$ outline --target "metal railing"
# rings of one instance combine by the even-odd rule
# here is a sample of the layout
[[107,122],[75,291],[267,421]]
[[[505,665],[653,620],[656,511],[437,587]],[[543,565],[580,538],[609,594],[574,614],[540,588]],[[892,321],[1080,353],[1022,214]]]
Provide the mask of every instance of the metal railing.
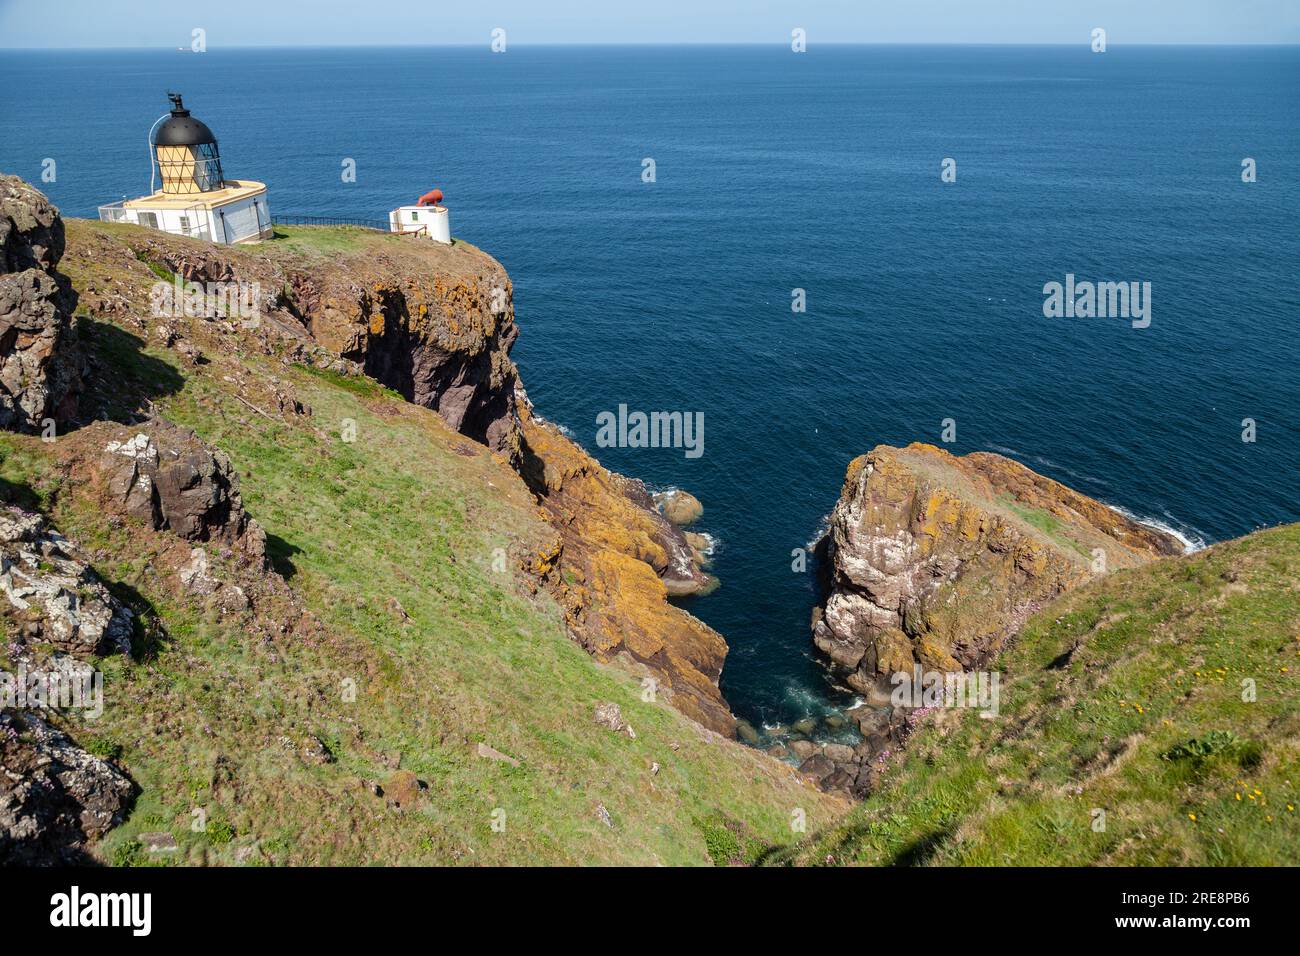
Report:
[[98,207],[99,219],[105,222],[122,222],[127,221],[127,214],[124,208],[124,200],[104,205]]
[[298,216],[274,214],[271,221],[276,225],[339,226],[351,226],[386,232],[390,229],[387,221],[378,219],[354,219],[334,217],[306,216]]

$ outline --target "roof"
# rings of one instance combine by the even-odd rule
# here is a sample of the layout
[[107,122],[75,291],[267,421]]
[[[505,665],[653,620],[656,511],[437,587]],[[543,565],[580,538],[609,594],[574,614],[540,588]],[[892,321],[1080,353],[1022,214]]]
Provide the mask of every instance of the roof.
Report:
[[246,180],[236,180],[226,179],[221,189],[189,194],[170,194],[159,191],[148,196],[127,200],[122,204],[127,208],[164,209],[212,208],[267,192],[264,183]]
[[169,118],[159,126],[154,136],[154,144],[158,146],[189,146],[205,144],[216,144],[216,138],[208,126],[202,122],[192,117],[189,111],[182,106],[181,94],[169,94],[174,105]]

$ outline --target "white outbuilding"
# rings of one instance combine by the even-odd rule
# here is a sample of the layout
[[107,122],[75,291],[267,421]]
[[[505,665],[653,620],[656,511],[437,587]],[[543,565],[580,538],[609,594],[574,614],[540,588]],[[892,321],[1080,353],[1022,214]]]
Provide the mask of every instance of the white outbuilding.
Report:
[[451,244],[449,213],[446,207],[441,204],[443,197],[441,190],[434,189],[419,198],[416,204],[400,206],[390,212],[389,217],[390,232],[428,238],[441,243]]

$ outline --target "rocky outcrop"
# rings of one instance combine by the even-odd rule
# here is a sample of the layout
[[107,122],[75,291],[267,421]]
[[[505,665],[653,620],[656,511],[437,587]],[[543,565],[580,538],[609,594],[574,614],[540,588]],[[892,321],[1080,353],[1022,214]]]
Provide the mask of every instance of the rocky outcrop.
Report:
[[41,642],[80,658],[109,653],[130,654],[135,617],[108,590],[76,548],[66,538],[48,526],[42,515],[10,507],[0,509],[0,588],[5,604],[0,617],[15,636],[27,643]]
[[136,789],[126,774],[86,751],[36,713],[7,711],[0,713],[0,865],[66,865],[87,863],[86,844],[100,838],[124,819]]
[[914,444],[904,449],[881,446],[851,462],[822,547],[828,591],[824,605],[814,613],[813,634],[816,645],[844,672],[847,683],[864,694],[887,692],[888,675],[921,667],[947,672],[980,667],[992,658],[1030,612],[1092,576],[1183,551],[1180,543],[1009,459],[985,452],[956,457],[934,446]]
[[14,176],[0,175],[0,428],[15,430],[38,430],[48,418],[60,424],[74,415],[81,365],[71,344],[70,321],[76,298],[67,280],[55,270],[64,252],[64,229],[57,211],[40,192]]
[[686,526],[692,524],[703,515],[703,507],[697,498],[688,492],[678,489],[674,489],[655,496],[655,501],[661,512],[671,523],[677,526]]
[[551,553],[540,558],[533,569],[554,589],[565,610],[567,624],[577,640],[601,660],[622,660],[655,680],[656,693],[704,726],[732,737],[736,724],[717,686],[727,648],[722,636],[666,599],[673,594],[696,593],[712,579],[697,567],[685,538],[657,510],[642,484],[607,470],[552,425],[533,419],[522,402],[525,442],[524,476],[559,537]]
[[[159,233],[129,233],[122,236],[132,256],[191,283],[237,282],[260,289],[258,331],[282,335],[298,332],[304,339],[351,364],[413,402],[436,410],[453,428],[518,464],[521,436],[515,408],[516,369],[508,354],[518,334],[514,319],[511,283],[503,267],[488,255],[461,241],[451,246],[373,234],[354,249],[323,257],[304,252],[294,244],[265,244],[252,251],[202,246]],[[132,314],[139,318],[139,292],[124,301],[120,280],[86,276],[88,310],[118,320]],[[121,253],[97,235],[86,235],[84,241],[104,246],[91,254],[99,262]],[[145,271],[140,280],[152,285],[158,277]],[[169,323],[169,334],[176,335],[175,323]]]
[[106,443],[101,460],[111,500],[123,510],[155,530],[167,529],[186,540],[199,542],[216,541],[232,546],[260,567],[265,563],[266,541],[264,530],[245,511],[239,489],[239,478],[226,454],[204,443],[194,432],[157,418],[132,430],[121,429],[121,436]]

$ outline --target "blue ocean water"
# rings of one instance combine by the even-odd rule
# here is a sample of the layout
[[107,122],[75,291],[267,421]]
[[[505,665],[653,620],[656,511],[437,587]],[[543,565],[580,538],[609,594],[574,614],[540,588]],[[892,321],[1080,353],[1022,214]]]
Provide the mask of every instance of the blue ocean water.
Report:
[[[792,720],[841,700],[810,650],[811,574],[792,572],[792,550],[806,545],[835,501],[846,463],[878,443],[938,442],[944,418],[958,423],[952,451],[998,450],[1091,495],[1209,542],[1300,517],[1300,343],[1300,221],[1300,49],[1119,46],[1099,55],[1080,47],[814,47],[800,56],[783,47],[444,48],[69,52],[0,52],[0,169],[39,182],[44,158],[57,160],[57,182],[40,184],[67,215],[93,216],[97,205],[148,188],[146,133],[173,88],[218,135],[227,175],[267,181],[275,213],[376,218],[436,185],[445,191],[455,234],[493,253],[511,272],[522,335],[514,353],[538,410],[566,427],[607,465],[660,487],[686,487],[703,500],[723,588],[689,607],[725,635],[732,647],[721,685],[737,713],[757,723]],[[1082,279],[1152,282],[1152,325],[1141,330],[1120,319],[1045,319],[1042,286],[1070,272]],[[669,449],[595,449],[596,416],[623,403],[633,409],[703,411],[706,427],[702,458]],[[1258,182],[1241,182],[1242,158],[1257,160]],[[957,182],[941,183],[940,162],[956,159]],[[1243,418],[1257,421],[1258,441],[1242,442]],[[807,312],[791,312],[794,288],[806,290]],[[356,160],[356,183],[341,180],[344,159]],[[656,182],[642,182],[643,159],[654,159]]]

